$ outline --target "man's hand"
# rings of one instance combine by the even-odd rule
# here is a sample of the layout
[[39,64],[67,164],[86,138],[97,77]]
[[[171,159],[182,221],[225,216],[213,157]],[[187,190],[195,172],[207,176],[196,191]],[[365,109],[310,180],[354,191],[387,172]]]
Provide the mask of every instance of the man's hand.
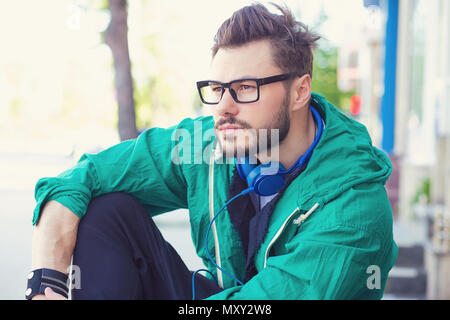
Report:
[[36,295],[31,299],[34,300],[67,300],[65,297],[53,291],[51,288],[47,287],[45,290],[45,294],[42,294]]

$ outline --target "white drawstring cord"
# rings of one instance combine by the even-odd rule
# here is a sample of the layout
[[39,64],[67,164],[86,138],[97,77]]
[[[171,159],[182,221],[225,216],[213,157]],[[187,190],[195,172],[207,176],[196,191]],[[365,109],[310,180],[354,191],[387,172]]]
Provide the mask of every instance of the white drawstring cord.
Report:
[[295,224],[300,225],[316,210],[319,206],[319,203],[316,203],[309,211],[304,214],[299,216],[300,217],[296,219],[292,222]]
[[[209,173],[209,209],[210,221],[212,221],[215,215],[214,208],[214,166],[217,155],[216,149],[213,149],[211,155]],[[219,288],[224,288],[222,271],[221,267],[221,263],[220,250],[216,226],[215,222],[213,222],[211,227],[212,227],[215,248],[215,252],[217,271],[217,280]]]

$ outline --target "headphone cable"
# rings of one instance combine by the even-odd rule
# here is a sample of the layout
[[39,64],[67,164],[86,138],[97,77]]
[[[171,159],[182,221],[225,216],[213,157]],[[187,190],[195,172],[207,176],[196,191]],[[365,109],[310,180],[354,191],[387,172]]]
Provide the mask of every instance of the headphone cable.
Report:
[[[221,270],[222,272],[242,286],[244,285],[244,283],[218,265],[211,256],[208,247],[208,241],[209,233],[213,224],[215,220],[224,209],[233,201],[239,197],[247,194],[253,191],[253,188],[248,188],[243,191],[226,202],[219,211],[215,214],[208,227],[205,239],[205,247],[207,255],[209,259],[217,269]],[[193,273],[192,280],[192,286],[193,300],[195,300],[195,275],[200,271],[206,271],[214,276],[209,270],[204,269],[200,269]]]

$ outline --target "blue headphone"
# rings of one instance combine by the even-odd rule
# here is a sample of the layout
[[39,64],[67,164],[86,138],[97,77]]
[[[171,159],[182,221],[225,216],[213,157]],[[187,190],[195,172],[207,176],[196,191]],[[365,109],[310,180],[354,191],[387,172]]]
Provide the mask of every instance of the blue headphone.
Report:
[[280,163],[272,162],[260,165],[250,164],[248,158],[237,158],[236,160],[238,173],[243,180],[247,182],[250,190],[261,196],[268,196],[273,195],[280,191],[284,186],[286,181],[285,176],[293,172],[297,169],[303,168],[304,164],[308,162],[315,148],[319,141],[323,131],[323,124],[322,119],[318,111],[314,107],[310,106],[313,116],[318,127],[318,131],[312,144],[303,156],[301,156],[288,171]]

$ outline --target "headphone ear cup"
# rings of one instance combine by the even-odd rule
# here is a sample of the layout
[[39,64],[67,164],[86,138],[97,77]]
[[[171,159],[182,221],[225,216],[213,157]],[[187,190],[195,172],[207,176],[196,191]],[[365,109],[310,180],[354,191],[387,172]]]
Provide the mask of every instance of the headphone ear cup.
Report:
[[[244,160],[243,162],[237,162],[237,170],[239,175],[243,181],[248,181],[247,176],[258,166],[251,164],[247,163],[246,164]],[[250,188],[250,185],[249,186]]]
[[284,173],[285,170],[281,163],[275,162],[269,162],[269,163],[260,165],[251,170],[247,176],[247,180],[248,186],[253,188],[255,193],[261,196],[268,196],[273,195],[280,191],[284,187],[285,183],[285,177]]

